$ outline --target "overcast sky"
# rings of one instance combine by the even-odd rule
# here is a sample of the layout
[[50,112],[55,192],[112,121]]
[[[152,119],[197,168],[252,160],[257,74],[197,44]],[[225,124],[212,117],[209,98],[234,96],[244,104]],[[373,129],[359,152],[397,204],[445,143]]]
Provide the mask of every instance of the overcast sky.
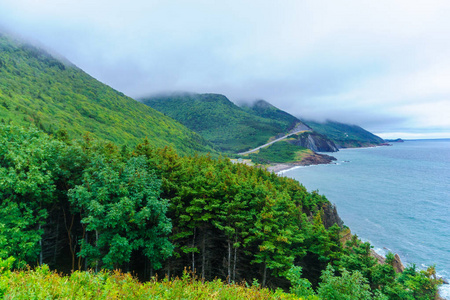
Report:
[[235,102],[263,99],[299,118],[330,119],[359,125],[385,138],[450,137],[450,1],[356,0],[230,1],[70,0],[0,0],[0,26],[40,43],[62,55],[99,80],[134,98],[163,92],[180,91],[222,93]]

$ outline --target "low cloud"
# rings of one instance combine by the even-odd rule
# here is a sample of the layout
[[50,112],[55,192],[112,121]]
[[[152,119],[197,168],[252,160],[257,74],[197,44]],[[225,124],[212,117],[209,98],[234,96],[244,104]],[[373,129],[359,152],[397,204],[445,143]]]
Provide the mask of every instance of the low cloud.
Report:
[[117,1],[4,0],[0,4],[0,25],[33,41],[38,41],[62,55],[99,80],[132,97],[139,97],[167,91],[212,92],[225,94],[233,101],[264,99],[296,116],[321,120],[328,119],[357,124],[375,132],[421,132],[426,133],[427,129],[448,134],[450,126],[445,117],[449,115],[450,45],[450,22],[448,18],[450,3],[446,1],[394,1],[383,0],[370,3],[352,0],[343,3],[324,1],[284,1],[280,3],[269,1],[229,1],[217,3],[198,1],[133,1],[127,4]]

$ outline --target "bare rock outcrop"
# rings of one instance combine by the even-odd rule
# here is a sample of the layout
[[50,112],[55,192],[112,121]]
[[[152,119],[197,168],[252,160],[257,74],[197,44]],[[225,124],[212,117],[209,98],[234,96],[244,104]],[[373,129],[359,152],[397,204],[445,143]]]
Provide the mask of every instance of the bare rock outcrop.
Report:
[[296,137],[296,139],[289,142],[295,145],[310,149],[315,152],[338,152],[338,147],[331,140],[326,137],[315,132],[304,132]]
[[393,266],[395,271],[398,273],[404,272],[405,268],[398,254],[395,254],[394,257],[394,261],[392,263]]
[[371,256],[372,256],[377,259],[378,264],[384,264],[386,260],[383,256],[377,253],[372,249],[369,251],[371,252]]
[[341,228],[343,228],[344,223],[338,214],[336,206],[330,203],[329,203],[323,206],[324,217],[322,221],[326,229],[336,224]]
[[[404,271],[405,269],[405,268],[398,254],[395,254],[392,263],[392,265],[396,273],[400,273]],[[371,255],[375,258],[376,258],[378,263],[381,264],[385,264],[386,262],[386,258],[381,255],[377,253],[372,249],[371,250]]]

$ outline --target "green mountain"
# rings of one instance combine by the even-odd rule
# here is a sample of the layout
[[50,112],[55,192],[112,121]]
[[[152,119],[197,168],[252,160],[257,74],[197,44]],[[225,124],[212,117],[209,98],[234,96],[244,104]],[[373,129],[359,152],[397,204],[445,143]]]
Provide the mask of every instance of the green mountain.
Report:
[[260,104],[253,106],[249,106],[242,108],[236,105],[223,95],[215,94],[178,94],[162,96],[157,96],[140,99],[143,103],[154,108],[175,119],[200,135],[215,145],[221,150],[227,152],[239,152],[254,148],[264,144],[272,138],[278,135],[286,133],[297,125],[300,121],[296,118],[276,108],[265,102],[256,102]]
[[115,142],[119,144],[136,144],[142,139],[147,137],[153,146],[159,147],[170,146],[185,154],[210,151],[213,147],[198,135],[179,123],[157,111],[127,96],[98,81],[67,61],[58,59],[41,49],[22,42],[0,33],[0,122],[22,125],[34,124],[39,128],[48,133],[55,133],[62,129],[66,130],[72,138],[80,137],[87,132],[91,132],[94,137]]
[[350,125],[332,121],[328,121],[321,123],[313,121],[310,121],[302,120],[315,131],[321,134],[326,136],[334,142],[337,146],[341,148],[364,147],[378,145],[385,141],[379,137],[356,125]]

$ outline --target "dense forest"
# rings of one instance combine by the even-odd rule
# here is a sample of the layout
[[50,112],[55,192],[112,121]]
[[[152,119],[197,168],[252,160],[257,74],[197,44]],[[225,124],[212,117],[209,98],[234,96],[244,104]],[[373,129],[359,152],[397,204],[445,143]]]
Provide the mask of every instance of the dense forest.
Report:
[[[370,252],[370,244],[361,242],[355,235],[346,240],[342,236],[349,233],[337,215],[336,210],[325,197],[315,192],[310,193],[296,181],[260,169],[233,163],[225,157],[213,158],[207,155],[179,156],[172,147],[158,148],[147,138],[134,148],[120,147],[110,142],[99,141],[87,133],[81,140],[72,140],[63,129],[50,136],[32,127],[27,129],[3,123],[0,127],[0,274],[0,291],[6,295],[13,292],[14,283],[21,276],[35,276],[52,273],[46,267],[67,274],[77,271],[90,270],[107,278],[115,278],[113,273],[97,273],[117,269],[134,273],[142,282],[157,277],[170,278],[187,276],[183,271],[187,266],[202,281],[211,281],[219,277],[224,283],[245,282],[250,285],[282,289],[300,297],[331,299],[433,299],[440,281],[435,277],[434,268],[419,272],[413,265],[401,273],[394,272],[392,254],[387,255],[386,264],[378,264]],[[36,273],[20,271],[27,265],[36,266]]]

